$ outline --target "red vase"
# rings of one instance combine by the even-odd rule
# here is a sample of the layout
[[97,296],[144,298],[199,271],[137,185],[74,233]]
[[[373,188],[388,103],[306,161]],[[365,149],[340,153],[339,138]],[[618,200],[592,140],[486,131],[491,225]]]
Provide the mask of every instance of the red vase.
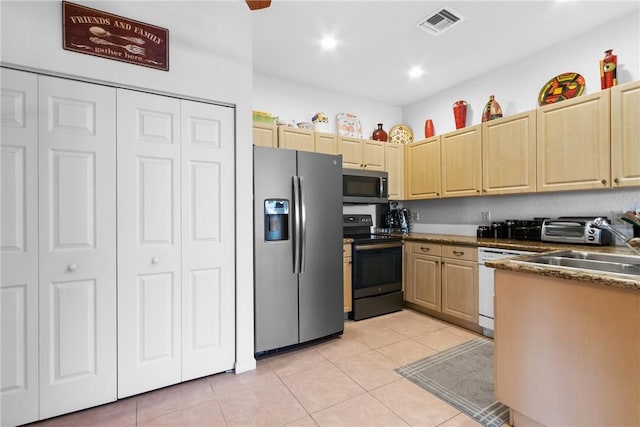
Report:
[[374,131],[372,135],[372,139],[378,141],[387,142],[388,138],[388,136],[386,132],[385,132],[382,127],[384,125],[380,123],[376,125],[379,127]]
[[431,137],[435,135],[435,132],[433,122],[431,119],[427,119],[425,122],[425,138],[427,138]]
[[453,105],[453,110],[455,122],[456,129],[460,129],[465,127],[466,125],[467,103],[463,100],[458,100]]
[[617,85],[617,55],[613,55],[612,50],[605,50],[605,56],[600,62],[601,89],[603,90]]

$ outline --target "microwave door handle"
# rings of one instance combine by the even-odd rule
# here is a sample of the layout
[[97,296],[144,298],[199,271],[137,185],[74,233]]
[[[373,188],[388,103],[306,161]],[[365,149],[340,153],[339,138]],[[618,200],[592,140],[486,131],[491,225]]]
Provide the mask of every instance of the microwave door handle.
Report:
[[300,274],[300,221],[301,214],[300,203],[300,199],[299,176],[292,176],[293,197],[292,195],[293,203],[293,228],[292,232],[293,242],[293,274]]
[[304,275],[306,263],[306,204],[304,188],[304,179],[302,176],[298,178],[299,193],[300,207],[300,223],[299,246],[300,250],[299,261],[299,273]]
[[379,195],[380,197],[384,196],[384,178],[382,177],[380,177],[378,178],[379,182]]

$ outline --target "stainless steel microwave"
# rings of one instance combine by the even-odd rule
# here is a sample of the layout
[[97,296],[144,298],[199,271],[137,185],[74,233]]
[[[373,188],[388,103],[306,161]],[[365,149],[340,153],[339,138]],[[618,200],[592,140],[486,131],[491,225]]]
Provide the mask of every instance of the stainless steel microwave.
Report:
[[388,173],[381,171],[374,171],[344,168],[343,171],[343,203],[349,203],[372,204],[381,203],[388,203]]

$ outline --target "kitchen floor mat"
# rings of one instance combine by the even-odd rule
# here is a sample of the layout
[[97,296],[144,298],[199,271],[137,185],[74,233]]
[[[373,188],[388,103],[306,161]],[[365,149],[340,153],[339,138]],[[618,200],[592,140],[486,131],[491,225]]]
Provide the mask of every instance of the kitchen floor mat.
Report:
[[494,393],[493,366],[493,342],[483,338],[478,338],[396,369],[399,374],[454,406],[486,427],[499,427],[509,419],[509,407],[495,400]]

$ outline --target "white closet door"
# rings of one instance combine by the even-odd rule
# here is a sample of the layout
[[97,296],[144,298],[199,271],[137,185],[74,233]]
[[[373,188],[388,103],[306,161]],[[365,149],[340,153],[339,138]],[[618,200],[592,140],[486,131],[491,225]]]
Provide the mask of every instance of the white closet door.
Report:
[[234,262],[235,256],[234,225],[234,112],[232,108],[182,100],[181,105],[182,129],[182,263],[182,348],[183,362],[182,377],[183,381],[219,372],[233,368],[235,356],[235,281]]
[[0,424],[4,426],[24,424],[38,419],[38,218],[37,181],[38,175],[37,152],[38,145],[37,124],[37,75],[3,68],[1,72],[2,119],[1,124],[0,167],[1,227],[0,231],[1,253],[0,310],[1,314],[0,375]]
[[180,100],[171,98],[118,89],[118,396],[123,397],[181,382],[181,293],[180,170]]
[[116,400],[116,262],[115,90],[107,87],[61,79],[41,76],[39,80],[39,174],[40,330],[40,417],[44,418]]

